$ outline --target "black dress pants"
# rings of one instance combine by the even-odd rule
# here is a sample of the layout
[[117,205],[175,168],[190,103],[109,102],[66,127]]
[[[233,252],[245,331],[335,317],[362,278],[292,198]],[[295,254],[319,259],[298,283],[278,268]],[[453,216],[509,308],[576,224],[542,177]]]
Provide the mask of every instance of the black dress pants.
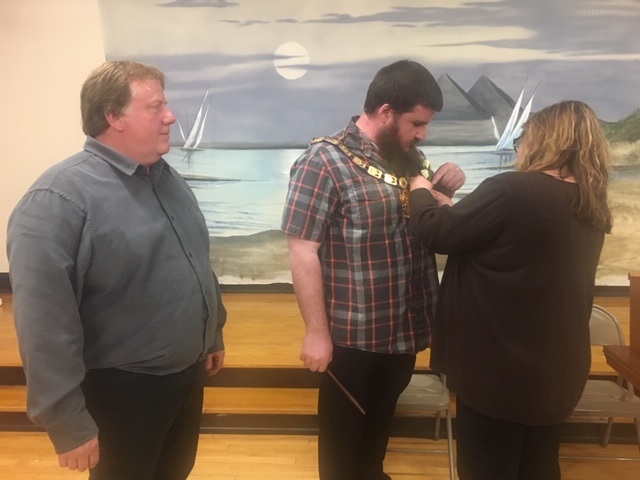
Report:
[[456,417],[457,465],[460,480],[559,480],[561,476],[558,457],[560,424],[544,426],[529,426],[500,420],[488,417],[472,409],[457,398]]
[[180,372],[160,376],[129,372],[113,368],[92,370],[87,373],[82,385],[88,410],[98,425],[99,436],[100,459],[97,466],[90,471],[90,480],[183,480],[187,478],[195,462],[203,400],[203,380],[202,365],[198,363]]
[[382,354],[335,346],[330,369],[337,378],[352,394],[365,410],[366,415],[362,415],[330,378],[325,374],[321,383],[318,402],[319,430],[318,448],[320,480],[380,480],[390,478],[383,474],[383,463],[386,453],[390,427],[398,398],[409,382],[415,366],[416,356],[411,354]]

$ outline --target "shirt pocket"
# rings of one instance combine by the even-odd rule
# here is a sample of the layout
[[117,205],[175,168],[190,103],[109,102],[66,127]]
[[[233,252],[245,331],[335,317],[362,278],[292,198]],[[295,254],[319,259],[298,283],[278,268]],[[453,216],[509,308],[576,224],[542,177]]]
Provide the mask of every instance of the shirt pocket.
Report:
[[391,220],[396,213],[398,206],[398,200],[392,187],[380,182],[379,184],[371,184],[359,185],[348,191],[348,203],[347,214],[354,225],[361,229],[371,231],[384,228]]

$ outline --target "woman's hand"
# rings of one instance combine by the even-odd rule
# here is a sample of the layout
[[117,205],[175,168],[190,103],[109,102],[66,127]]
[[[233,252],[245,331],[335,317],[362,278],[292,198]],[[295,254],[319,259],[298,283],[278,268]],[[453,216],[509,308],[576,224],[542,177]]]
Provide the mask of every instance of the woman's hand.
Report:
[[436,190],[432,190],[431,192],[438,206],[441,207],[445,205],[449,206],[453,206],[453,202],[451,198],[443,193]]
[[428,189],[436,201],[437,205],[440,206],[446,205],[451,206],[453,205],[452,199],[445,194],[435,189],[431,181],[427,180],[426,178],[421,175],[410,177],[410,191],[421,188],[425,188]]
[[429,191],[433,191],[433,184],[422,175],[416,175],[418,176],[411,177],[409,181],[410,183],[410,191],[420,188],[425,188],[429,190]]

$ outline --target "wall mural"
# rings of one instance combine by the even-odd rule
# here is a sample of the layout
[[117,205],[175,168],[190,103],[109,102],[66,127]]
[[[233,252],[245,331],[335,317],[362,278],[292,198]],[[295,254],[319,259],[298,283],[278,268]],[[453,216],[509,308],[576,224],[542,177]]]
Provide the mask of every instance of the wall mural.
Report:
[[429,67],[444,91],[445,106],[430,125],[426,144],[422,148],[435,166],[452,160],[466,171],[467,183],[456,198],[469,194],[484,178],[512,168],[515,157],[508,136],[520,117],[562,99],[578,99],[590,104],[606,126],[615,153],[610,198],[614,213],[614,231],[606,240],[597,279],[598,285],[628,285],[627,273],[640,270],[640,92],[640,2],[636,0],[431,0],[382,0],[320,1],[268,0],[99,0],[107,59],[133,59],[156,65],[168,75],[167,99],[179,121],[172,127],[172,151],[164,157],[191,184],[205,215],[211,237],[211,263],[223,284],[264,284],[290,282],[286,241],[279,227],[290,167],[312,138],[342,130],[351,116],[361,113],[367,86],[379,68],[403,57],[418,61]]

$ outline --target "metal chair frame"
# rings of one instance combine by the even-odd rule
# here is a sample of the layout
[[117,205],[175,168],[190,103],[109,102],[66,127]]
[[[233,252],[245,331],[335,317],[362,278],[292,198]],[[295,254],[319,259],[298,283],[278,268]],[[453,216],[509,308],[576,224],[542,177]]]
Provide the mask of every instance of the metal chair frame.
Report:
[[446,386],[446,379],[445,375],[425,374],[413,374],[408,386],[399,398],[396,409],[396,414],[404,416],[425,416],[429,414],[435,414],[435,429],[433,439],[437,441],[440,437],[440,421],[442,413],[445,413],[449,462],[450,479],[455,480],[455,466],[449,389]]
[[[613,422],[616,417],[628,417],[633,418],[637,436],[639,451],[640,449],[640,398],[636,397],[633,385],[620,374],[616,381],[593,379],[588,380],[580,400],[572,413],[570,419],[589,417],[594,418],[607,418],[607,426],[601,446],[606,447],[609,442]],[[625,345],[624,335],[618,321],[614,315],[606,309],[597,305],[593,305],[589,326],[592,346],[615,345]]]

